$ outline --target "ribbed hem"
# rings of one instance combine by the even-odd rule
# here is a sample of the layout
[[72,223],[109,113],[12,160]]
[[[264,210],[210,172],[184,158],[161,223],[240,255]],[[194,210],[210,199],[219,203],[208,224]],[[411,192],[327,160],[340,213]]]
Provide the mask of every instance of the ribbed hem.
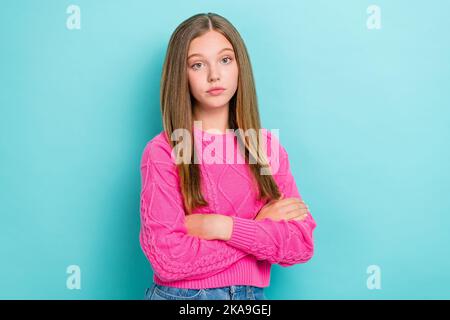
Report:
[[223,271],[203,279],[189,280],[184,280],[165,282],[160,279],[154,273],[153,280],[156,284],[173,287],[199,289],[225,287],[235,285],[246,285],[264,288],[270,286],[270,281],[271,263],[266,260],[258,260],[252,255],[247,255]]
[[256,233],[257,230],[256,221],[250,219],[242,218],[235,216],[231,216],[233,220],[233,227],[232,234],[229,240],[224,241],[230,245],[240,249],[243,249],[244,251],[249,250],[255,241]]

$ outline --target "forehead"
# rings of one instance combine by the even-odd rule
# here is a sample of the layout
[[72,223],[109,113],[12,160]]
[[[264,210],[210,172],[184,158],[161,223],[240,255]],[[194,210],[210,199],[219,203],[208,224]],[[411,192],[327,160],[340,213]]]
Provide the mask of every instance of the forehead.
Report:
[[196,38],[191,41],[189,46],[188,55],[197,54],[206,55],[210,55],[217,54],[221,49],[228,48],[233,49],[232,45],[225,36],[220,33],[212,30]]

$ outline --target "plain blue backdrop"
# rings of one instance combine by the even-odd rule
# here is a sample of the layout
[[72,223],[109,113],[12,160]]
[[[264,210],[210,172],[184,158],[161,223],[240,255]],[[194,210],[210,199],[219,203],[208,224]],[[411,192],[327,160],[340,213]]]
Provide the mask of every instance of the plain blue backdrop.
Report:
[[[450,298],[450,175],[449,171],[450,105],[449,85],[450,81],[449,2],[445,1],[293,1],[148,1],[140,0],[18,1],[8,0],[0,3],[0,299],[141,299],[152,280],[152,270],[139,245],[139,161],[145,144],[162,130],[159,102],[159,81],[167,43],[176,26],[191,15],[202,12],[217,12],[232,22],[244,38],[253,66],[263,127],[280,129],[280,138],[288,153],[299,190],[316,220],[315,255],[310,262],[286,268],[273,265],[270,287],[265,291],[268,299],[383,299]],[[80,266],[81,290],[69,290],[66,285],[70,265]],[[80,6],[81,29],[69,29],[66,25],[69,5]],[[375,4],[381,9],[381,29],[369,29],[366,23],[370,16],[366,9]],[[367,268],[376,265],[381,272],[381,289],[369,289]]]

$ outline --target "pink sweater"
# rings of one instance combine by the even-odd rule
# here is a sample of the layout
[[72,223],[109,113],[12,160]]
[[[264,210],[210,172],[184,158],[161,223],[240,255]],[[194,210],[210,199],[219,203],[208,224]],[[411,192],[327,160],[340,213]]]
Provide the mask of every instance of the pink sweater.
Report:
[[[313,234],[316,224],[310,212],[304,221],[290,220],[274,221],[268,218],[259,221],[253,220],[265,203],[257,199],[256,183],[251,178],[251,173],[247,165],[243,164],[243,158],[239,152],[239,145],[233,133],[218,134],[206,132],[195,127],[196,148],[203,146],[203,154],[207,154],[208,146],[216,136],[225,150],[228,145],[234,146],[234,155],[242,161],[232,164],[226,164],[225,156],[230,155],[223,150],[223,163],[201,163],[201,190],[209,206],[194,209],[193,213],[213,213],[231,216],[233,220],[233,230],[230,240],[206,240],[188,234],[184,223],[185,215],[178,173],[167,137],[164,130],[148,142],[143,151],[141,163],[141,183],[140,208],[141,226],[139,239],[142,250],[152,266],[154,273],[153,281],[157,284],[181,288],[203,289],[236,285],[250,285],[260,287],[270,286],[270,277],[271,265],[275,263],[284,267],[307,262],[314,254]],[[274,178],[285,198],[294,197],[301,198],[291,171],[287,153],[278,140],[269,130],[264,130],[268,148],[268,155]],[[272,152],[272,140],[279,152]],[[270,158],[272,154],[279,157]]]

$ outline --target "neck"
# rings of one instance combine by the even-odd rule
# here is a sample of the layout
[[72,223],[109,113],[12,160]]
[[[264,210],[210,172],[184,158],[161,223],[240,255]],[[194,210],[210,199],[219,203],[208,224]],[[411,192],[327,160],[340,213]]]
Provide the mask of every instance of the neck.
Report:
[[225,105],[220,107],[206,108],[198,105],[194,105],[193,111],[193,115],[194,121],[201,121],[202,130],[208,130],[212,129],[214,130],[218,130],[224,134],[229,127],[228,125],[229,113],[229,102]]

